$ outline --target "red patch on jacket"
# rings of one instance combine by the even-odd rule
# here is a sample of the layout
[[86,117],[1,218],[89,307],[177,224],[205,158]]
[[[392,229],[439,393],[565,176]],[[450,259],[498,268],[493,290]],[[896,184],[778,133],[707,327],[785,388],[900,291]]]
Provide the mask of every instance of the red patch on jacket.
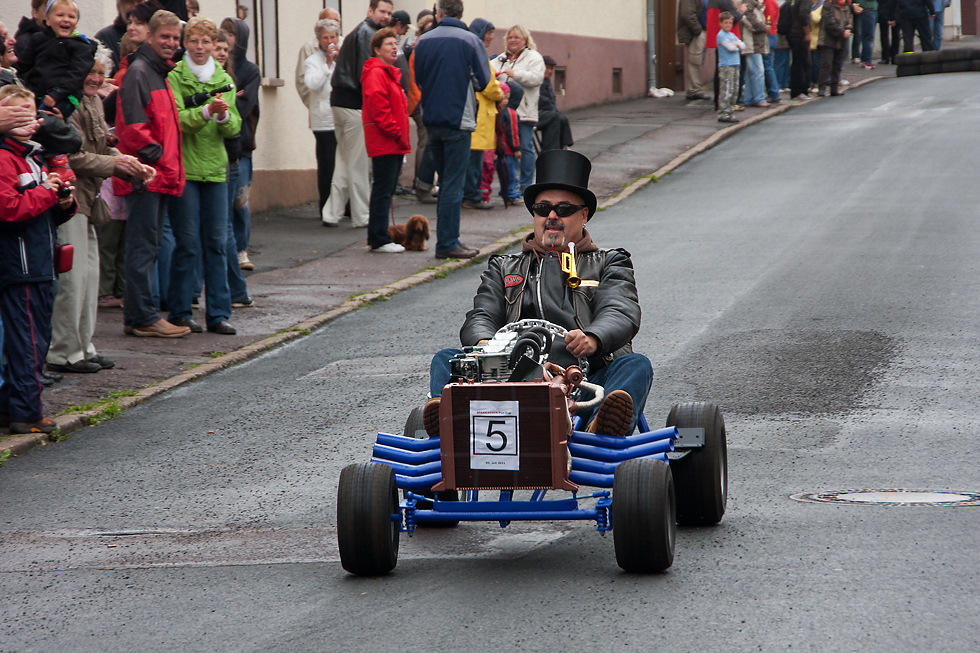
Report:
[[524,282],[524,278],[520,275],[516,274],[511,274],[504,277],[504,284],[505,288],[507,288],[520,285]]

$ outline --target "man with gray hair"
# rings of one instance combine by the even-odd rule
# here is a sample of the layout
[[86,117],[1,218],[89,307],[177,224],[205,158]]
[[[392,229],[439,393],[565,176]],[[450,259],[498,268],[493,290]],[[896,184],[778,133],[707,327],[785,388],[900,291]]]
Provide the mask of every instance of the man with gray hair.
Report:
[[428,133],[427,147],[441,182],[437,205],[437,227],[436,258],[474,258],[479,250],[466,247],[459,241],[459,227],[465,176],[469,161],[472,132],[476,129],[476,91],[483,91],[494,78],[490,70],[488,57],[483,42],[462,23],[463,5],[462,0],[439,0],[437,12],[438,27],[422,35],[417,41],[414,52],[416,81],[421,91],[422,116]]

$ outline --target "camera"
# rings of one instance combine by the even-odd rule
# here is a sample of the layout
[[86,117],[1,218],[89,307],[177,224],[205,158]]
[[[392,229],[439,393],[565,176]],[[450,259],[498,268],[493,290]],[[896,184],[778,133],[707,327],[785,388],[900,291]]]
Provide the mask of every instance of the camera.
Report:
[[62,199],[70,197],[72,193],[72,188],[67,185],[62,185],[57,189],[57,194],[58,198]]

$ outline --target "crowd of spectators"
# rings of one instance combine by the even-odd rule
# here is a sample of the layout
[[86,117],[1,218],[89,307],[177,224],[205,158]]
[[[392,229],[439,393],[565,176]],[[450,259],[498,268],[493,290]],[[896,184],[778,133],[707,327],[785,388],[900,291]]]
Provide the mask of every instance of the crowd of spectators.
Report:
[[[413,34],[409,15],[387,0],[371,0],[365,19],[343,36],[340,17],[334,9],[323,9],[314,28],[314,39],[301,48],[296,70],[296,88],[309,110],[310,127],[315,135],[320,216],[324,226],[335,227],[348,215],[354,227],[367,227],[370,252],[398,253],[404,250],[383,234],[392,195],[413,192],[420,203],[437,204],[436,258],[470,258],[478,252],[459,241],[460,209],[487,210],[495,207],[491,198],[494,173],[499,177],[503,204],[518,204],[522,190],[533,183],[536,151],[569,147],[573,143],[568,121],[559,111],[551,82],[557,62],[539,53],[530,32],[519,24],[505,31],[505,50],[491,56],[497,27],[479,16],[465,24],[461,0],[439,0],[433,12],[425,9],[417,15]],[[406,104],[387,102],[364,111],[369,98],[362,82],[367,79],[391,81],[384,89],[401,88]],[[410,134],[399,130],[409,116],[417,133],[413,189],[402,187],[399,182],[404,155],[410,152]],[[372,49],[374,35],[387,28],[394,39],[395,59],[390,63]],[[506,87],[517,120],[510,124],[503,91]],[[377,147],[385,138],[398,147]]]
[[113,367],[115,362],[97,352],[92,342],[98,308],[123,308],[124,333],[135,336],[173,338],[205,330],[191,315],[203,291],[207,331],[232,336],[231,310],[253,305],[241,270],[253,267],[247,256],[249,225],[248,199],[258,112],[259,70],[246,56],[249,31],[243,20],[227,17],[220,26],[201,16],[197,0],[117,0],[118,17],[92,39],[78,32],[79,8],[74,0],[31,0],[31,15],[22,19],[14,36],[0,23],[0,258],[0,336],[3,366],[0,387],[0,424],[15,433],[52,432],[55,423],[45,416],[39,390],[70,373],[92,373]]
[[[766,107],[781,100],[780,93],[788,93],[791,99],[807,100],[814,96],[841,96],[847,83],[841,76],[849,52],[852,63],[871,70],[882,64],[893,64],[901,46],[902,52],[914,52],[916,34],[922,51],[938,50],[942,42],[944,11],[951,0],[783,0],[719,0],[679,0],[676,32],[677,40],[686,49],[685,82],[686,98],[690,101],[712,99],[704,90],[703,69],[707,50],[717,47],[715,97],[719,122],[739,122],[732,113],[747,106]],[[880,32],[881,58],[877,65],[873,61],[876,24]],[[732,22],[726,30],[722,24],[723,19]]]

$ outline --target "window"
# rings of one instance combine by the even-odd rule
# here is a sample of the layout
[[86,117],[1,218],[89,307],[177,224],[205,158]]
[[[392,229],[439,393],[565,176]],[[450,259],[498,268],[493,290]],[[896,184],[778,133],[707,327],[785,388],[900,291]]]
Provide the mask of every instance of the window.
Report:
[[237,0],[237,16],[248,24],[251,34],[247,53],[247,57],[258,65],[263,79],[263,85],[282,86],[280,78],[278,24],[278,0]]
[[622,96],[622,68],[613,68],[612,77],[612,91],[614,96]]
[[566,67],[562,66],[556,66],[553,81],[553,86],[556,96],[564,96],[566,91]]

